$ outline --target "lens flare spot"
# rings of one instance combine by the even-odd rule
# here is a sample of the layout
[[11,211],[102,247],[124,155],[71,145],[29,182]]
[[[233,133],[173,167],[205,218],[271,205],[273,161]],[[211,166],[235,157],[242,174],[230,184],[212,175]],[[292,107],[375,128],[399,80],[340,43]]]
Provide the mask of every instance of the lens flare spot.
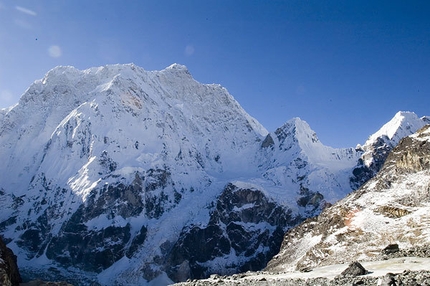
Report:
[[186,56],[190,56],[194,54],[195,50],[193,45],[188,45],[186,46],[184,51]]
[[53,45],[48,48],[48,52],[51,57],[56,58],[61,57],[62,53],[62,52],[61,48],[57,45]]

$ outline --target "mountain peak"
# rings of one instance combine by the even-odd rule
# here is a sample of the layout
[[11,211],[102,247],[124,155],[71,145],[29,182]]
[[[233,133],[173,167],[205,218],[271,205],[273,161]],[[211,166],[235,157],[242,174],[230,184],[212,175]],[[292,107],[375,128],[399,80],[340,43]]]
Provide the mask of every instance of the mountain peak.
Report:
[[319,142],[319,140],[315,132],[311,128],[307,122],[298,117],[294,117],[286,122],[282,127],[278,128],[275,133],[281,141],[280,134],[293,135],[296,140],[302,143],[306,142],[310,142],[314,143]]
[[365,145],[369,145],[376,141],[379,137],[386,137],[390,140],[394,141],[395,145],[399,142],[401,138],[408,136],[412,134],[421,128],[426,124],[424,120],[420,118],[413,112],[403,111],[398,111],[392,119],[381,127],[377,132],[370,136]]
[[380,169],[391,151],[400,141],[403,138],[411,135],[423,127],[429,122],[427,117],[419,118],[414,112],[398,111],[392,119],[381,127],[377,132],[370,136],[363,146],[358,147],[364,151],[358,164],[353,173],[358,174],[360,175],[351,180],[354,189],[360,186],[375,175]]
[[172,64],[163,70],[164,71],[168,71],[178,73],[184,73],[190,76],[191,76],[191,74],[188,69],[185,65],[183,65],[176,63],[174,63]]
[[[243,157],[244,147],[249,147],[268,133],[263,126],[250,116],[224,88],[218,85],[200,83],[194,80],[184,65],[174,64],[161,71],[146,71],[132,64],[118,64],[79,70],[73,67],[61,66],[52,69],[40,80],[35,81],[22,97],[19,104],[9,114],[8,121],[25,134],[18,141],[17,134],[7,125],[0,125],[0,133],[4,129],[1,142],[18,142],[9,150],[3,149],[0,155],[10,152],[28,158],[32,158],[43,150],[44,146],[53,140],[66,140],[71,147],[79,135],[77,131],[70,134],[64,131],[65,125],[77,130],[86,124],[76,123],[85,120],[88,125],[81,135],[96,149],[84,153],[99,155],[101,151],[106,150],[113,154],[120,154],[118,150],[108,149],[110,142],[120,142],[115,146],[128,146],[129,142],[121,134],[129,132],[129,140],[142,142],[135,156],[139,157],[143,151],[161,154],[159,146],[172,146],[172,155],[191,150],[186,154],[208,154],[208,162],[224,172],[230,169],[235,156]],[[10,182],[14,176],[14,183],[20,184],[25,181],[20,173],[26,174],[30,180],[33,175],[25,167],[11,159],[0,170],[6,168],[12,171],[12,165],[19,169],[6,179]],[[232,142],[232,148],[221,148],[210,136],[226,142]],[[147,159],[149,165],[158,163],[157,159],[151,160]],[[99,142],[98,137],[111,139]],[[37,164],[25,163],[34,167],[38,168]],[[6,176],[0,175],[1,184]],[[138,135],[134,128],[139,128]],[[180,146],[175,141],[183,142]],[[28,148],[30,141],[33,148]],[[131,147],[123,147],[129,151]],[[202,158],[199,162],[204,166]],[[204,147],[194,147],[200,144]],[[219,158],[215,162],[213,157]]]
[[165,69],[181,70],[188,70],[188,68],[184,65],[176,63],[174,63],[172,64]]
[[35,82],[36,83],[41,81],[44,84],[53,79],[57,79],[61,78],[62,80],[65,76],[67,78],[71,76],[79,74],[81,71],[72,66],[56,66],[50,70],[45,74],[44,78]]

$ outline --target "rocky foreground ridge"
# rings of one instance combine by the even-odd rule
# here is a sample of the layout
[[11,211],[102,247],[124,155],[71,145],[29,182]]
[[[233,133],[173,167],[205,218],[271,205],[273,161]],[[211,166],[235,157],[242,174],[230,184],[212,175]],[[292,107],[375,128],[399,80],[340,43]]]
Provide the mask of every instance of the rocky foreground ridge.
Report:
[[367,276],[349,277],[339,276],[332,279],[320,277],[314,278],[282,278],[282,274],[274,277],[272,273],[263,273],[265,272],[241,274],[229,277],[230,276],[212,276],[211,278],[203,280],[197,280],[174,284],[178,286],[188,286],[233,285],[266,286],[313,286],[317,285],[322,286],[339,286],[346,285],[357,286],[361,285],[370,286],[384,286],[405,285],[412,286],[430,285],[430,271],[425,270],[413,271],[406,270],[400,273],[388,273],[382,276],[377,277],[371,276]]
[[285,232],[345,196],[373,175],[381,159],[403,137],[411,134],[426,124],[427,117],[420,118],[411,112],[400,112],[379,132],[358,148],[333,148],[323,145],[306,122],[295,117],[271,133],[245,112],[224,87],[213,84],[202,84],[194,80],[186,67],[175,64],[161,71],[148,71],[131,64],[107,66],[80,71],[72,67],[57,67],[29,87],[16,106],[0,110],[0,203],[5,207],[0,210],[0,233],[17,256],[22,275],[27,279],[66,280],[78,285],[97,283],[104,285],[144,285],[151,282],[162,284],[207,277],[213,273],[225,275],[250,270],[261,270],[279,250]]
[[350,285],[356,286],[361,285],[368,285],[389,286],[406,285],[411,286],[430,285],[430,246],[426,245],[404,249],[400,249],[397,244],[391,244],[385,248],[369,262],[353,262],[348,264],[328,265],[330,266],[303,269],[299,272],[281,272],[263,271],[242,273],[229,276],[212,275],[208,279],[200,280],[190,280],[174,285],[181,286],[227,285],[256,285],[260,286],[271,285],[285,285],[310,286],[319,285],[323,286]]
[[322,286],[339,286],[346,285],[357,286],[361,285],[372,286],[376,285],[381,286],[404,285],[413,286],[426,285],[430,285],[430,271],[407,271],[407,270],[401,273],[387,273],[386,275],[379,277],[338,277],[333,279],[321,278],[310,278],[306,279],[294,278],[278,278],[268,279],[264,272],[251,277],[247,277],[246,274],[230,277],[217,277],[215,276],[210,279],[174,284],[180,286],[194,286],[227,285],[270,286],[313,286],[317,285]]

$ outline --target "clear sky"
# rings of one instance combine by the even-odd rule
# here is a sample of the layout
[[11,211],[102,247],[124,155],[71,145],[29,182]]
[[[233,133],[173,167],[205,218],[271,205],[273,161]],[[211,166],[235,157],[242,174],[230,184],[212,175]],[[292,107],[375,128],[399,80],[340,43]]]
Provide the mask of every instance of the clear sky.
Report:
[[430,1],[399,0],[382,1],[326,1],[194,0],[115,1],[105,0],[0,0],[0,108],[13,105],[34,80],[42,78],[47,71],[58,65],[71,65],[81,69],[115,63],[134,63],[148,70],[160,70],[175,62],[186,65],[195,79],[203,83],[218,83],[226,87],[247,112],[258,120],[271,132],[293,117],[299,117],[308,122],[324,144],[336,147],[350,147],[363,142],[400,110],[413,111],[421,116],[430,114]]

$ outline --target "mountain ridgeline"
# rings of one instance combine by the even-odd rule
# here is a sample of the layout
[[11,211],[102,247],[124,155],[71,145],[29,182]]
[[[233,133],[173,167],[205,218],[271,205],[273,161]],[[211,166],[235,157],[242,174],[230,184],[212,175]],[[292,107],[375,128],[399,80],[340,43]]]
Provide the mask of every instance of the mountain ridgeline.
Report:
[[213,84],[202,84],[194,80],[185,66],[174,64],[161,71],[146,71],[132,64],[107,66],[80,71],[72,67],[57,67],[47,73],[44,78],[33,83],[23,95],[17,105],[0,110],[0,200],[3,207],[0,213],[0,232],[8,246],[18,257],[18,262],[23,278],[61,279],[80,285],[95,284],[106,285],[155,283],[160,284],[206,277],[213,273],[227,274],[264,268],[269,260],[278,253],[286,231],[344,197],[376,175],[389,153],[403,137],[412,134],[429,122],[427,117],[419,118],[412,112],[399,112],[361,147],[337,149],[323,145],[306,122],[298,118],[292,119],[273,132],[269,132],[247,113],[223,87]]

